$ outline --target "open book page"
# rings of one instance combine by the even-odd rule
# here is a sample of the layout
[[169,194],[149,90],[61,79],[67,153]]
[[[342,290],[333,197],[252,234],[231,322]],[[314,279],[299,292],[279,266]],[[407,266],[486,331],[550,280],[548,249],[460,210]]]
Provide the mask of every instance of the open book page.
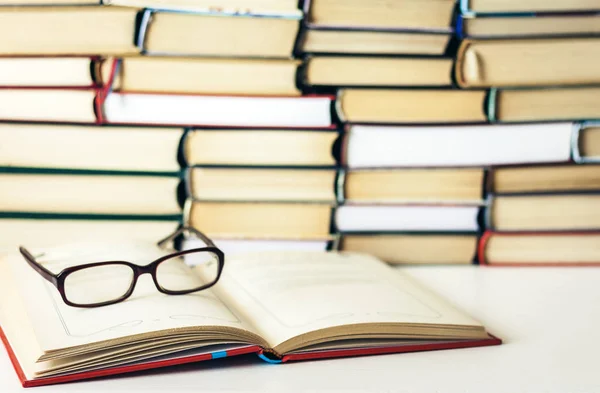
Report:
[[[33,270],[20,255],[6,257],[15,278],[20,284],[19,289],[41,350],[45,353],[74,347],[90,345],[100,348],[134,340],[155,339],[160,336],[183,334],[193,332],[211,332],[213,336],[205,338],[211,341],[240,341],[255,339],[252,328],[215,296],[210,289],[186,295],[172,296],[158,292],[149,274],[140,276],[132,296],[123,302],[103,307],[89,308],[78,308],[69,306],[64,303],[57,289]],[[93,262],[123,260],[142,265],[147,264],[165,253],[144,243],[141,247],[130,246],[126,247],[89,244],[42,250],[32,250],[34,255],[39,255],[38,260],[48,269],[56,273],[69,265]],[[185,280],[190,278],[183,273],[196,274],[182,265],[180,275],[171,279]],[[114,284],[114,277],[109,277],[106,285]],[[77,354],[78,349],[72,349],[71,354]],[[105,279],[98,275],[98,280]]]
[[[263,338],[274,348],[290,339],[318,330],[340,327],[327,334],[338,336],[355,334],[374,338],[373,333],[388,337],[396,333],[399,337],[411,338],[409,329],[394,330],[393,324],[426,328],[433,328],[422,334],[420,338],[453,339],[440,328],[454,326],[459,333],[455,338],[487,337],[481,324],[455,309],[451,305],[373,257],[358,254],[315,252],[264,252],[238,255],[228,258],[223,276],[214,290],[227,304],[245,314],[245,318],[252,322]],[[351,328],[361,324],[367,328],[363,331]],[[305,337],[304,345],[310,345],[309,338]],[[461,337],[460,329],[467,332]]]

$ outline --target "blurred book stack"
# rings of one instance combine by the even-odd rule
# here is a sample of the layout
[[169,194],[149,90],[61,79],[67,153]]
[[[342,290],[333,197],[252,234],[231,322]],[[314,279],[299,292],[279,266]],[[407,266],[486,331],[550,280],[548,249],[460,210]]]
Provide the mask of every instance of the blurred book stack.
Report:
[[[599,158],[599,129],[596,123],[587,121],[600,118],[600,69],[593,64],[600,55],[600,4],[594,1],[578,0],[543,2],[532,0],[521,1],[469,0],[460,3],[461,14],[457,23],[458,34],[463,38],[456,57],[456,82],[463,89],[490,88],[488,116],[490,121],[560,121],[565,123],[542,123],[530,125],[546,131],[538,143],[548,153],[554,150],[556,155],[545,160],[530,160],[527,166],[491,168],[487,183],[488,201],[484,222],[486,231],[480,242],[479,263],[533,265],[560,264],[592,264],[600,262],[599,235],[600,223],[600,166],[594,164]],[[523,137],[512,146],[515,151],[525,151]],[[560,165],[537,165],[545,162],[565,162]],[[561,159],[559,149],[565,151]]]
[[373,1],[361,0],[220,0],[119,0],[85,3],[55,0],[0,0],[0,36],[11,38],[0,41],[0,182],[4,191],[0,199],[2,247],[15,247],[15,243],[100,236],[158,238],[182,222],[209,234],[227,252],[274,249],[338,249],[371,253],[393,264],[592,264],[600,262],[600,193],[600,122],[600,72],[594,61],[600,57],[600,6],[591,0],[543,2],[536,0],[418,0]]
[[[296,0],[218,1],[129,1],[93,2],[4,0],[0,9],[0,35],[11,38],[0,42],[0,131],[2,139],[0,157],[2,192],[0,203],[3,248],[13,249],[19,244],[33,245],[107,237],[157,240],[169,233],[185,219],[229,247],[237,247],[234,241],[277,240],[275,247],[299,241],[298,246],[326,248],[331,243],[330,225],[336,169],[331,147],[337,136],[331,117],[332,96],[303,95],[296,85],[298,62],[292,56],[302,16]],[[200,166],[186,170],[189,183],[185,184],[182,165]]]

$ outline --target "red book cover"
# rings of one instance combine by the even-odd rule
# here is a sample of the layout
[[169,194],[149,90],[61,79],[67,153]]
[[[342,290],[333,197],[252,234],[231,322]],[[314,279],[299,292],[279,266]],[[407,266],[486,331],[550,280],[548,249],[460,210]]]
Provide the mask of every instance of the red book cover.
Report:
[[469,348],[498,345],[502,343],[501,339],[490,335],[489,339],[420,344],[360,349],[351,349],[324,351],[309,353],[285,355],[281,358],[274,357],[258,346],[249,346],[231,350],[214,352],[206,354],[162,360],[156,360],[143,363],[107,368],[98,370],[38,379],[27,379],[15,354],[2,329],[0,327],[0,337],[6,349],[14,369],[23,387],[32,387],[64,383],[109,376],[178,365],[254,353],[261,359],[272,364],[277,364],[296,361],[327,359],[346,357],[377,355],[450,349]]

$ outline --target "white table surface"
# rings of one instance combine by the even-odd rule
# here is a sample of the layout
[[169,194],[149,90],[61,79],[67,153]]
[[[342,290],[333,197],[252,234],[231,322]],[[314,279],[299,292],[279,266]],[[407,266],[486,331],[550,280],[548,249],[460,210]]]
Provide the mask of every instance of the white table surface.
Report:
[[[283,393],[332,391],[347,392],[397,392],[516,393],[525,392],[600,393],[600,268],[531,268],[417,267],[403,269],[423,283],[429,286],[484,323],[489,331],[506,341],[502,346],[304,362],[281,365],[268,365],[251,356],[241,359],[224,359],[162,370],[32,389],[44,392],[188,392],[231,392],[254,391]],[[20,385],[4,350],[0,350],[0,393],[21,392]]]

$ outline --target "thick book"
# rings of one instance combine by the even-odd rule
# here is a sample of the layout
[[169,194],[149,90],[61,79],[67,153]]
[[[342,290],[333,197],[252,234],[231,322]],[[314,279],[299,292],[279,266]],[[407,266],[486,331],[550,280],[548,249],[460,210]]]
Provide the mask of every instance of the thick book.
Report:
[[593,86],[573,87],[507,88],[484,90],[435,89],[340,89],[336,103],[336,113],[342,121],[352,123],[399,124],[404,123],[415,124],[507,122],[533,122],[593,120],[600,118],[600,101],[596,100],[600,92],[600,88]]
[[341,172],[338,178],[338,201],[356,204],[383,203],[399,203],[462,204],[477,204],[481,202],[484,192],[484,185],[485,173],[483,168],[441,168],[403,168],[381,169],[352,169]]
[[268,202],[314,202],[334,204],[336,200],[335,189],[337,170],[333,169],[311,169],[291,168],[287,169],[273,168],[242,168],[220,167],[196,167],[187,169],[186,184],[188,197],[198,201],[245,201]]
[[557,232],[553,233],[531,232],[502,232],[488,231],[481,237],[478,248],[478,259],[481,264],[493,266],[600,266],[600,232],[589,231],[581,232]]
[[103,174],[71,173],[38,173],[30,171],[0,171],[0,187],[3,191],[0,196],[0,213],[36,213],[50,216],[59,215],[76,216],[81,215],[120,216],[137,216],[176,217],[181,214],[181,208],[178,200],[181,180],[178,176]]
[[136,92],[109,92],[109,83],[103,87],[59,89],[49,88],[0,88],[0,120],[35,122],[58,122],[92,124],[148,125],[159,126],[191,126],[293,128],[322,128],[333,127],[331,108],[334,97],[325,95],[289,96],[238,96],[177,94]]
[[407,265],[445,265],[472,264],[475,258],[478,241],[478,234],[428,233],[360,233],[358,234],[343,234],[339,242],[339,250],[343,251],[356,252],[372,255],[390,264]]
[[195,129],[185,134],[183,142],[183,156],[188,166],[233,166],[286,167],[324,167],[331,168],[336,166],[336,160],[333,154],[335,143],[339,136],[337,129],[320,129],[316,130],[296,129],[246,129],[242,128],[228,129],[216,129]]
[[[125,91],[184,94],[261,95],[297,96],[301,93],[296,85],[296,75],[300,61],[292,59],[267,59],[206,57],[125,56],[117,58],[122,63],[113,83],[113,89]],[[0,87],[45,87],[64,88],[101,86],[107,83],[111,75],[111,69],[114,59],[96,56],[90,57],[75,56],[28,57],[0,57]]]
[[445,52],[452,35],[452,19],[455,2],[451,0],[433,1],[395,1],[391,3],[378,2],[321,0],[308,0],[303,3],[306,16],[305,27],[301,32],[298,48],[300,52],[307,53],[377,54],[395,55],[406,54],[440,55]]
[[0,168],[58,171],[69,172],[73,171],[118,172],[168,174],[178,175],[180,168],[177,158],[180,141],[184,132],[183,128],[130,127],[51,124],[32,124],[0,123],[0,139],[2,143],[0,158]]
[[312,56],[307,59],[303,70],[302,79],[304,85],[315,88],[322,87],[357,86],[389,87],[412,86],[452,86],[452,72],[453,58],[435,57],[430,58],[420,57],[404,57],[398,58],[386,57],[342,56],[322,55],[320,56]]
[[435,167],[509,165],[528,163],[568,162],[571,157],[571,143],[576,127],[573,123],[539,123],[541,124],[436,126],[403,126],[349,125],[342,144],[341,162],[350,169],[369,168],[420,167],[426,166]]
[[[216,285],[201,295],[166,296],[159,293],[150,281],[140,281],[132,298],[111,306],[80,310],[65,305],[55,291],[17,255],[0,259],[0,320],[2,339],[19,378],[24,386],[35,386],[72,381],[179,364],[252,353],[272,363],[352,356],[496,345],[502,342],[487,332],[484,326],[398,271],[392,269],[373,257],[349,253],[298,252],[244,253],[226,259],[227,267]],[[139,248],[93,248],[99,253],[87,252],[87,258],[130,257],[144,258]],[[185,280],[196,272],[182,263],[178,279]],[[47,267],[61,264],[60,259],[54,259]],[[65,251],[78,256],[76,248]]]
[[580,13],[600,11],[600,7],[596,0],[581,0],[555,1],[551,2],[540,0],[459,0],[460,8],[463,14],[472,14],[479,15],[483,14],[510,15],[516,15],[527,16],[538,13],[547,14],[559,14]]
[[550,13],[530,15],[526,17],[519,15],[502,15],[494,14],[470,16],[462,14],[458,16],[456,30],[459,37],[482,39],[493,38],[513,38],[562,37],[576,37],[596,35],[600,33],[600,12],[586,13],[556,14]]
[[545,193],[568,192],[576,193],[600,191],[600,165],[594,164],[585,165],[563,164],[561,165],[532,165],[517,167],[506,167],[492,168],[489,172],[487,179],[486,189],[489,193],[504,194],[527,193]]
[[188,199],[184,207],[184,223],[198,229],[216,240],[223,239],[251,239],[274,240],[331,240],[330,232],[333,203],[301,202],[271,202],[223,201],[196,201]]
[[[224,56],[289,58],[292,53],[302,16],[299,10],[279,15],[258,15],[215,12],[215,8],[203,11],[188,10],[184,11],[165,8],[160,9],[107,6],[72,5],[67,7],[58,6],[4,7],[0,10],[0,36],[10,36],[12,40],[3,40],[0,46],[0,55],[84,55],[97,54],[122,56],[143,53],[200,56]],[[139,7],[148,6],[140,2]]]
[[463,41],[457,55],[455,73],[458,86],[467,88],[545,86],[558,85],[562,86],[575,85],[592,85],[600,83],[600,70],[590,64],[595,63],[595,59],[600,59],[600,38],[585,37],[581,38],[572,38],[475,40],[467,40]]
[[490,195],[490,202],[485,214],[486,228],[498,231],[527,231],[540,232],[595,231],[600,229],[600,193],[596,192],[586,193],[556,193],[534,194],[512,194]]
[[381,205],[345,204],[337,208],[335,212],[335,226],[338,231],[344,233],[355,233],[376,232],[380,233],[415,232],[449,232],[476,233],[479,229],[478,218],[482,207],[478,205],[436,205],[414,204]]

